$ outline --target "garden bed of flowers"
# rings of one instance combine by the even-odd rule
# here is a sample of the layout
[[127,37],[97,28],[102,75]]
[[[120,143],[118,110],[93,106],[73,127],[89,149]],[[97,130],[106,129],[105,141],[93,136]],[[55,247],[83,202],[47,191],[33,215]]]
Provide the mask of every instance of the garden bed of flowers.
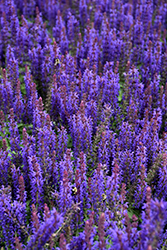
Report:
[[97,250],[167,250],[167,94],[167,0],[21,0],[0,0],[0,7],[0,246],[1,250],[21,249],[32,250]]

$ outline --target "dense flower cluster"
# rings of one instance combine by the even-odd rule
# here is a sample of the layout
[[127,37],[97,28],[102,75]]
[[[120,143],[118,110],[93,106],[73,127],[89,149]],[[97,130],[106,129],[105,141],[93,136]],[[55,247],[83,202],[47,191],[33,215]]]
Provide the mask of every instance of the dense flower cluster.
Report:
[[39,249],[64,250],[68,249],[89,250],[116,250],[167,250],[167,97],[167,4],[165,0],[60,0],[1,0],[0,5],[0,245],[1,249]]

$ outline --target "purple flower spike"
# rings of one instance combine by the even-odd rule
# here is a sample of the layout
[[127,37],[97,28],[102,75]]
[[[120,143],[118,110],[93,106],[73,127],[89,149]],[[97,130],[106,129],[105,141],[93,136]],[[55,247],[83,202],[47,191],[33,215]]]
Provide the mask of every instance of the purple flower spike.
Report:
[[105,238],[104,239],[105,235],[104,227],[105,219],[105,215],[103,212],[100,216],[98,226],[98,232],[99,240],[99,244],[98,248],[101,250],[105,250],[106,248],[105,249],[106,245]]
[[60,237],[59,246],[60,246],[60,250],[67,250],[66,245],[66,240],[63,233],[62,235],[61,233]]

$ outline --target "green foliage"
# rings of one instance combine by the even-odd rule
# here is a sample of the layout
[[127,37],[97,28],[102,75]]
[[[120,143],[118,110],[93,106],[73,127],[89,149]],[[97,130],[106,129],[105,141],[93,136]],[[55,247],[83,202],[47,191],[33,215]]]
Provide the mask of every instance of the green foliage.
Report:
[[27,94],[26,93],[25,84],[23,82],[20,86],[21,90],[21,92],[23,96]]
[[9,138],[8,138],[10,134],[9,131],[8,127],[5,127],[5,130],[1,131],[0,132],[0,136],[1,140],[0,141],[0,148],[2,148],[2,140],[5,139],[7,144],[7,148],[10,148],[10,142]]
[[18,126],[19,133],[21,137],[22,140],[22,134],[23,128],[25,128],[27,133],[30,135],[32,135],[32,132],[33,124],[29,124],[19,123]]
[[138,218],[138,222],[141,223],[142,222],[141,217],[141,209],[134,208],[131,204],[130,204],[128,208],[128,215],[131,220],[133,215],[134,215]]
[[31,200],[27,200],[26,203],[26,220],[28,225],[31,219],[31,211],[30,204]]
[[[113,244],[113,243],[111,239],[109,239],[108,242],[109,244],[106,245],[106,249],[110,249],[110,248]],[[108,237],[107,236],[107,238],[108,238]]]
[[118,101],[121,102],[122,101],[123,91],[123,90],[122,87],[119,91]]
[[70,134],[68,134],[68,140],[67,147],[72,149],[72,138]]

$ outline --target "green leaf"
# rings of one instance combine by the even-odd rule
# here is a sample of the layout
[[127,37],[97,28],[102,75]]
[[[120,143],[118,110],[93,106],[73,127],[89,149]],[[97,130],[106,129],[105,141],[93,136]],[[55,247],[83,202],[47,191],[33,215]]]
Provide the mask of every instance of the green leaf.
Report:
[[119,91],[118,101],[121,102],[122,101],[123,91],[121,88]]
[[72,139],[71,135],[68,134],[68,141],[67,146],[68,148],[72,148]]
[[132,217],[134,214],[133,210],[128,210],[128,215],[131,220],[132,218]]
[[26,84],[22,83],[20,89],[21,87],[21,93],[24,95],[26,95],[26,92],[25,85]]
[[18,129],[21,127],[25,126],[23,125],[25,124],[21,123],[19,124],[18,125]]

